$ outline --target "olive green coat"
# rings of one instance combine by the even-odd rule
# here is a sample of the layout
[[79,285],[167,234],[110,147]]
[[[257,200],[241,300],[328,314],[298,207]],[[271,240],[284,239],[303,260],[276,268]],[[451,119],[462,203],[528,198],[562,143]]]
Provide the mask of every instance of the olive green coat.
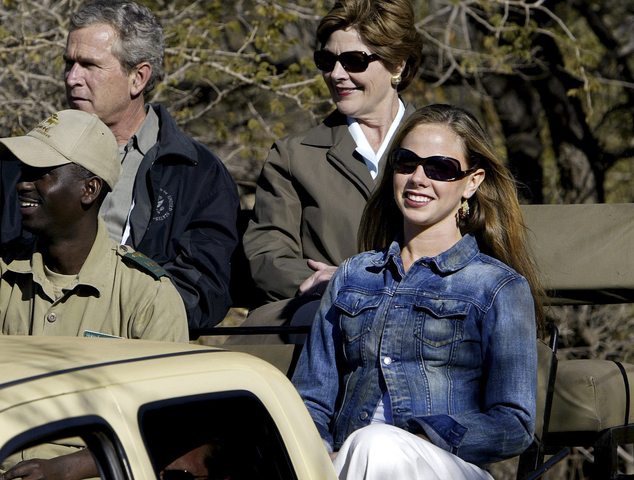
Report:
[[[280,139],[273,145],[258,181],[253,219],[248,225],[243,242],[253,278],[257,286],[265,292],[268,302],[295,296],[300,284],[315,272],[307,266],[307,258],[337,266],[345,259],[357,253],[357,232],[364,207],[376,184],[363,159],[355,150],[356,144],[349,132],[345,115],[335,111],[316,127],[308,131]],[[404,119],[412,115],[416,108],[404,100],[405,110]]]

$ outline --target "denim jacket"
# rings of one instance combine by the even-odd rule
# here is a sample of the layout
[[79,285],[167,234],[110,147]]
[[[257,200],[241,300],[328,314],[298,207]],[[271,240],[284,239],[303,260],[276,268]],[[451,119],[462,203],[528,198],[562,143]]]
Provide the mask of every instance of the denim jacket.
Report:
[[398,240],[387,249],[363,253],[346,260],[331,279],[296,369],[293,379],[328,449],[337,451],[352,432],[369,424],[385,389],[389,394],[394,425],[414,433],[425,433],[433,443],[469,462],[483,465],[518,455],[531,443],[534,429],[537,375],[536,326],[533,299],[527,281],[510,267],[480,252],[476,240],[468,234],[450,249],[433,258],[420,258],[405,275]]

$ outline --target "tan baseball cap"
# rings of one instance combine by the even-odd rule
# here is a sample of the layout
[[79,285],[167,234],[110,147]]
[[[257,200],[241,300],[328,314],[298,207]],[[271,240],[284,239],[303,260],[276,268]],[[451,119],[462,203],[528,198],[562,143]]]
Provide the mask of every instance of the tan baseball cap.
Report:
[[[0,139],[0,143],[13,153],[21,162],[34,167],[54,167],[70,163],[74,163],[83,167],[104,180],[112,190],[120,178],[122,171],[118,143],[110,130],[96,115],[78,110],[64,110],[53,114],[24,136],[5,138]],[[0,158],[5,159],[1,154]]]

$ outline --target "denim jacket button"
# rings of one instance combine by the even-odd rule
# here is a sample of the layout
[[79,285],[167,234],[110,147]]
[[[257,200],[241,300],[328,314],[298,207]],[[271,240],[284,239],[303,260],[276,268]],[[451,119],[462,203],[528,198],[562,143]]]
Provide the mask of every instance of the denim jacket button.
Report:
[[365,420],[368,418],[368,413],[364,411],[365,412],[362,412],[359,416],[360,420],[364,421]]
[[384,357],[383,362],[386,365],[390,365],[392,363],[392,359],[389,357]]

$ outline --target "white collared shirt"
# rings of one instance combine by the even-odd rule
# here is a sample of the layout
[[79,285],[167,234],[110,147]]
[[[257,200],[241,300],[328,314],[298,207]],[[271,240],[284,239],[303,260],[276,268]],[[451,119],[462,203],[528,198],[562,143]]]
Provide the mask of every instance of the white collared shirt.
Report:
[[386,390],[375,411],[371,420],[371,423],[378,423],[393,424],[393,418],[391,408],[391,402],[389,394]]
[[372,178],[376,180],[379,170],[379,163],[381,158],[392,138],[405,113],[405,107],[399,98],[399,109],[397,114],[391,125],[389,130],[378,151],[375,154],[358,122],[353,118],[348,116],[347,120],[349,131],[353,138],[357,146],[356,150],[363,158],[370,171]]

